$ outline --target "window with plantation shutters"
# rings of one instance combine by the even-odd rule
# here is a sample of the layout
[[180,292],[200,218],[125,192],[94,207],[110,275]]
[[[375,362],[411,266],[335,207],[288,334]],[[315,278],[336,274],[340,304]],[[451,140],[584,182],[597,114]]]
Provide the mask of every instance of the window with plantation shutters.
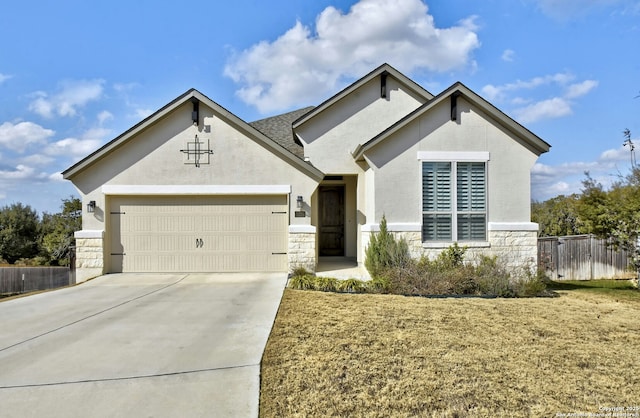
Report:
[[422,161],[423,222],[422,231],[423,241],[486,241],[486,205],[486,162],[465,162]]

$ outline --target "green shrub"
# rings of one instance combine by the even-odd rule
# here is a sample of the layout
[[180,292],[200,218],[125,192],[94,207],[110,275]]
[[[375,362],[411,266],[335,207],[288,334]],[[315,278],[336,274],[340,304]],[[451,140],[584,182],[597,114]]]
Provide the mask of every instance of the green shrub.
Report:
[[455,242],[440,253],[437,258],[435,262],[440,267],[446,269],[453,269],[462,267],[464,264],[464,256],[468,247],[460,247],[457,242]]
[[385,276],[379,276],[372,279],[366,282],[365,281],[366,290],[371,293],[388,293],[390,289],[391,283],[389,279]]
[[314,280],[314,286],[315,290],[327,292],[333,292],[337,291],[338,287],[338,281],[336,278],[326,277],[318,277],[316,276]]
[[403,267],[412,262],[409,251],[407,242],[402,238],[398,240],[388,231],[387,226],[386,218],[383,214],[380,224],[380,232],[371,234],[370,242],[366,249],[366,253],[365,266],[369,272],[372,278],[379,277],[386,269],[399,267]]
[[309,290],[315,288],[315,277],[310,274],[300,275],[292,276],[289,280],[289,287],[293,289],[300,290]]
[[299,276],[312,275],[312,273],[307,270],[305,266],[299,265],[295,265],[292,269],[290,274],[292,277]]
[[363,281],[358,279],[352,278],[343,280],[339,282],[338,290],[343,292],[350,293],[362,293],[367,289]]

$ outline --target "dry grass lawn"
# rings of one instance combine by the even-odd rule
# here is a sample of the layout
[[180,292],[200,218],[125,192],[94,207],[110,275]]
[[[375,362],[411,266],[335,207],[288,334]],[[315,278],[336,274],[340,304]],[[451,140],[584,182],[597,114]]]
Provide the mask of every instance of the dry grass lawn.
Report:
[[551,417],[559,413],[601,413],[603,407],[627,407],[640,405],[640,298],[618,299],[613,296],[561,289],[557,298],[506,299],[456,298],[419,298],[385,295],[354,295],[291,290],[287,288],[263,359],[260,410],[261,417]]

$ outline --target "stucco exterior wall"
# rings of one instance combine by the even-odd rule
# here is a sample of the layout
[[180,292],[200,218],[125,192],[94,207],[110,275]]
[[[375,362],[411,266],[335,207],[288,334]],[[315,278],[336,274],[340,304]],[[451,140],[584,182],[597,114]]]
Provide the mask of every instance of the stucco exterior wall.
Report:
[[[290,185],[293,206],[290,211],[290,223],[295,224],[309,224],[309,217],[299,218],[294,217],[295,197],[302,196],[305,202],[309,202],[311,195],[317,186],[317,182],[300,171],[230,124],[222,117],[201,103],[200,112],[203,122],[199,128],[191,123],[191,103],[186,103],[158,122],[130,140],[115,152],[105,156],[72,180],[81,194],[85,205],[90,200],[96,200],[97,210],[92,214],[83,214],[83,229],[95,230],[104,229],[105,213],[108,209],[105,195],[102,191],[102,185],[281,185]],[[196,135],[204,144],[203,149],[209,148],[213,151],[212,155],[203,156],[203,162],[198,168],[191,164],[185,164],[186,154],[180,151],[187,148],[188,142],[193,141]]]
[[327,174],[359,174],[362,170],[354,161],[351,153],[358,145],[363,144],[410,112],[414,110],[422,104],[424,100],[407,91],[395,79],[388,77],[387,82],[388,93],[386,98],[382,98],[380,94],[380,79],[376,78],[367,83],[350,95],[314,117],[312,121],[304,124],[296,129],[296,133],[305,146],[305,156],[309,158],[312,164]]
[[487,168],[488,208],[488,222],[530,222],[530,171],[538,156],[519,143],[511,136],[463,99],[458,98],[458,107],[461,111],[457,121],[450,121],[450,105],[447,99],[426,114],[371,149],[365,156],[375,176],[375,219],[379,220],[385,214],[389,223],[421,223],[421,162],[418,158],[418,152],[489,152],[489,159]]

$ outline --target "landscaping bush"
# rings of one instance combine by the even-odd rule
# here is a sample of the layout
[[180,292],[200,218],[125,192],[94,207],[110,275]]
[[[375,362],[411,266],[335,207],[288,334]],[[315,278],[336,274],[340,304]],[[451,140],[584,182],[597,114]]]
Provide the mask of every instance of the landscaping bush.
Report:
[[388,232],[386,218],[383,216],[380,223],[380,232],[372,235],[368,246],[366,250],[365,266],[373,279],[379,277],[385,270],[393,267],[400,268],[410,264],[412,262],[406,240],[402,239],[396,240],[392,234]]
[[497,261],[497,257],[481,256],[479,261],[475,269],[475,279],[478,286],[479,293],[483,295],[501,297],[511,297],[516,296],[511,281],[511,275],[503,265]]
[[367,289],[363,281],[358,279],[352,278],[348,279],[339,281],[338,284],[339,284],[338,289],[343,292],[350,293],[362,293]]
[[315,276],[308,274],[304,274],[300,275],[293,275],[289,280],[289,285],[292,289],[301,290],[311,290],[315,288]]
[[409,257],[408,247],[403,240],[398,241],[386,230],[386,222],[383,217],[380,233],[372,236],[371,244],[367,249],[367,256],[373,258],[365,263],[373,277],[369,282],[353,278],[342,280],[326,277],[318,277],[301,267],[294,268],[289,283],[289,287],[300,290],[315,290],[327,292],[367,293],[387,293],[411,296],[429,296],[470,295],[500,297],[529,297],[546,295],[546,277],[541,269],[535,273],[527,266],[519,272],[512,272],[496,258],[482,255],[472,262],[465,262],[466,247],[461,247],[456,243],[444,250],[433,260],[423,256],[418,260],[414,260]]
[[370,293],[389,293],[391,283],[387,277],[377,277],[363,283],[366,285],[366,290]]
[[339,282],[336,278],[324,277],[314,277],[314,288],[317,290],[327,292],[336,292],[339,288]]
[[546,287],[542,271],[536,276],[527,268],[514,278],[503,263],[499,262],[497,257],[481,256],[474,262],[465,262],[466,247],[460,247],[456,242],[444,250],[433,260],[423,257],[417,261],[410,258],[407,245],[403,240],[397,241],[386,229],[386,219],[382,218],[379,233],[372,235],[370,244],[366,251],[367,259],[365,265],[374,279],[386,279],[389,293],[395,294],[421,296],[432,295],[478,295],[500,297],[525,297],[543,295]]

